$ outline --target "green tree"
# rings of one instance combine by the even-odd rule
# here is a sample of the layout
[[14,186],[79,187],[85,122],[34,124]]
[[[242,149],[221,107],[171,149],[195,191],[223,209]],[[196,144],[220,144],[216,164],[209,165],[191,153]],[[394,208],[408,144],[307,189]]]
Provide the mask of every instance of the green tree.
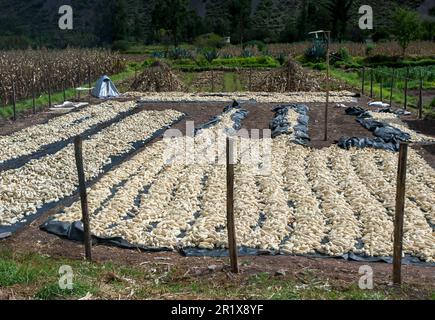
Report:
[[341,41],[343,40],[346,34],[348,24],[351,18],[351,11],[353,4],[354,0],[327,0],[323,5],[326,10],[327,10],[332,28],[331,32],[333,37]]
[[256,11],[254,17],[255,24],[253,27],[253,38],[260,40],[264,40],[270,38],[272,34],[271,30],[273,27],[272,22],[273,24],[273,17],[272,13],[273,5],[273,0],[260,0]]
[[113,10],[112,9],[113,15],[112,36],[114,41],[126,40],[128,36],[128,21],[127,8],[127,4],[125,0],[118,0],[114,1]]
[[402,53],[403,57],[406,53],[406,50],[410,43],[410,42],[418,39],[421,33],[422,28],[422,24],[419,16],[417,12],[402,8],[398,8],[394,11],[393,18],[392,28],[391,32],[394,36],[403,50]]
[[182,35],[186,24],[186,19],[188,16],[188,9],[189,0],[159,0],[155,8],[152,13],[152,22],[155,30],[166,29],[171,33],[173,41],[174,46],[178,47],[179,42]]
[[245,34],[251,23],[250,19],[251,9],[251,0],[231,0],[229,7],[229,12],[231,19],[231,24],[236,31],[236,37],[241,41],[239,42],[243,45]]
[[308,9],[309,5],[308,0],[302,0],[301,6],[299,12],[299,14],[296,21],[296,26],[297,30],[298,40],[302,40],[306,38],[307,33],[309,32],[308,27],[308,20],[309,18],[308,13]]

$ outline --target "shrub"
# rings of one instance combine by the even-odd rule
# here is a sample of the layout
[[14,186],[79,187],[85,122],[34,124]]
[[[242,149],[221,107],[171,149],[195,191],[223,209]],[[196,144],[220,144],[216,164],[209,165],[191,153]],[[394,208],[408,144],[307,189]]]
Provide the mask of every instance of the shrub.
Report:
[[128,50],[131,45],[131,43],[125,40],[117,40],[119,41],[115,41],[112,46],[112,50],[117,51],[124,52]]
[[225,59],[219,58],[214,60],[212,64],[213,66],[232,67],[236,68],[239,67],[252,67],[257,68],[255,67],[266,68],[275,68],[280,66],[280,64],[277,60],[272,57],[268,56],[262,56],[258,57],[235,58]]
[[150,66],[156,62],[158,60],[154,58],[148,58],[144,60],[142,64],[142,67],[146,67],[145,68]]
[[213,33],[211,33],[207,34],[201,35],[196,38],[194,42],[194,45],[200,48],[222,48],[224,45],[224,41],[222,37],[218,35]]
[[264,42],[256,40],[252,40],[247,42],[244,44],[248,47],[257,47],[257,49],[261,52],[265,52],[267,50],[267,46]]
[[347,49],[343,47],[342,47],[336,52],[331,54],[331,58],[330,60],[331,64],[335,64],[338,62],[346,63],[352,60],[352,58],[349,53]]
[[368,44],[367,44],[365,52],[366,56],[371,56],[376,47],[376,45],[372,43]]
[[392,33],[395,37],[402,49],[402,55],[404,56],[409,45],[411,41],[418,39],[421,34],[422,29],[422,25],[419,14],[414,11],[400,8],[396,8],[393,15],[393,22]]

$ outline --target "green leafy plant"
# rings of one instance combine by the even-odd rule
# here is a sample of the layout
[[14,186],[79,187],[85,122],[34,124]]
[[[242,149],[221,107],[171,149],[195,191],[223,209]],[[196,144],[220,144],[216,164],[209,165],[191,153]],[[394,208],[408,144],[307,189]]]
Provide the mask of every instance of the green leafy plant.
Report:
[[403,57],[406,53],[406,50],[409,45],[411,41],[418,39],[422,30],[422,24],[418,13],[407,9],[397,8],[394,13],[393,18],[393,26],[391,32],[395,37],[402,49],[402,53]]

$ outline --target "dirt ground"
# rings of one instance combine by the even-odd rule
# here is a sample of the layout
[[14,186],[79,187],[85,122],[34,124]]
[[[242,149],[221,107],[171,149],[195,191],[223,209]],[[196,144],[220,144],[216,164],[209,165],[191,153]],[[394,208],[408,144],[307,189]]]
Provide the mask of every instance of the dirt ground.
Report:
[[[357,283],[360,276],[358,272],[360,265],[367,264],[373,267],[375,283],[385,285],[391,281],[390,277],[392,266],[385,263],[367,263],[351,262],[330,258],[317,258],[294,256],[250,256],[240,258],[244,261],[241,271],[246,275],[262,272],[275,273],[282,270],[293,277],[297,278],[299,273],[307,268],[316,271],[321,280],[348,283]],[[52,214],[61,208],[59,207],[41,216],[31,224],[5,240],[0,241],[1,245],[7,247],[16,252],[34,252],[55,257],[63,257],[77,259],[83,259],[83,248],[82,244],[57,237],[40,230],[39,226]],[[228,264],[227,258],[214,258],[184,257],[177,253],[150,253],[107,246],[98,245],[93,248],[94,261],[103,262],[111,261],[115,263],[133,265],[142,265],[160,258],[165,259],[188,272],[195,273],[199,277],[209,277],[207,267],[211,265],[223,265]],[[355,122],[355,117],[345,115],[344,109],[331,106],[329,110],[329,130],[328,141],[323,141],[323,133],[324,106],[320,104],[311,104],[310,109],[310,133],[312,140],[310,145],[314,147],[324,147],[332,144],[342,136],[368,136],[372,134]],[[211,117],[221,113],[226,103],[168,103],[160,104],[150,103],[142,106],[143,110],[161,110],[171,108],[187,113],[187,118],[173,127],[183,131],[186,121],[194,121],[196,126],[207,122]],[[251,104],[242,105],[250,112],[247,119],[242,122],[245,129],[265,129],[269,127],[269,123],[273,116],[271,104]],[[424,266],[403,266],[403,277],[406,284],[433,288],[435,275],[435,268]],[[410,121],[409,125],[417,128],[424,133],[435,135],[432,123],[418,123]],[[40,114],[34,118],[30,117],[20,123],[21,127],[44,121],[52,115]],[[422,148],[422,152],[435,168],[435,146]],[[5,133],[11,130],[10,125],[1,126],[1,132]]]

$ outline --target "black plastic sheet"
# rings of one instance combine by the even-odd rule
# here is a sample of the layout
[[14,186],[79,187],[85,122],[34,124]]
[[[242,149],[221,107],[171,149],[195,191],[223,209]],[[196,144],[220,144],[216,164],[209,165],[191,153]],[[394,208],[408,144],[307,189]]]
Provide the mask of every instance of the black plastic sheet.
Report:
[[412,138],[409,134],[404,132],[385,123],[372,119],[358,118],[357,121],[364,127],[370,131],[374,132],[374,135],[382,139],[386,142],[391,142],[395,143],[399,141],[408,141]]
[[[309,108],[305,105],[300,105],[293,104],[289,105],[281,105],[273,108],[272,111],[276,113],[269,126],[272,131],[272,138],[276,137],[283,134],[290,134],[294,133],[295,137],[295,142],[302,145],[306,145],[310,140],[308,132],[309,115],[308,117]],[[299,116],[296,124],[292,124],[288,122],[287,118],[288,112],[291,109],[295,111],[299,114]]]
[[356,106],[357,107],[348,107],[345,111],[346,114],[349,115],[360,117],[362,118],[371,117],[369,113],[364,109],[360,107]]
[[405,142],[410,140],[411,136],[397,128],[393,127],[386,123],[373,119],[367,111],[359,107],[350,107],[345,110],[346,114],[359,116],[356,120],[359,123],[365,128],[373,133],[376,138],[362,137],[342,137],[338,142],[338,146],[344,149],[350,149],[351,147],[364,148],[370,147],[369,148],[381,149],[398,152],[401,141]]
[[[296,254],[292,256],[309,257],[331,259],[343,259],[348,261],[369,262],[382,262],[392,264],[394,258],[387,256],[373,256],[359,255],[352,252],[337,256],[332,256],[316,252],[317,253],[301,254]],[[191,247],[181,248],[180,252],[183,256],[190,257],[228,257],[230,252],[226,249],[202,249]],[[238,247],[238,255],[241,256],[282,255],[289,255],[276,250],[270,250],[258,249],[241,246],[242,247]],[[435,263],[431,263],[423,261],[417,257],[406,255],[402,259],[402,263],[406,265],[414,265],[435,266]]]
[[399,143],[387,142],[380,138],[356,137],[342,137],[338,142],[338,146],[344,149],[348,150],[352,147],[361,148],[359,149],[370,147],[370,148],[381,149],[387,150],[395,152],[399,150]]

